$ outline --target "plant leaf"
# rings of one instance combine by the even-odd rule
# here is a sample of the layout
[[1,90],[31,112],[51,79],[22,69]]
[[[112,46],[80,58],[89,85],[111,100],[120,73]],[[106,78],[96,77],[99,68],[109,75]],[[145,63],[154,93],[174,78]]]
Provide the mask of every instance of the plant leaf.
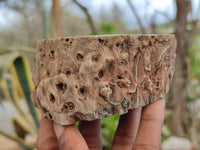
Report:
[[17,52],[9,52],[1,55],[0,56],[0,81],[4,79],[4,76],[7,71],[8,73],[8,69],[10,69],[15,81],[17,81],[19,88],[22,94],[26,100],[29,110],[34,121],[38,130],[39,127],[39,120],[37,115],[36,110],[32,102],[31,97],[31,93],[33,88],[33,84],[31,79],[32,77],[29,65],[27,58],[23,55]]
[[[9,98],[16,109],[23,118],[23,121],[25,125],[28,125],[29,129],[27,129],[30,133],[35,134],[35,132],[37,132],[36,126],[34,126],[34,122],[32,118],[29,116],[28,115],[22,108],[19,102],[19,98],[16,87],[15,82],[13,78],[10,74],[6,74],[5,78],[6,79],[1,82],[5,82],[5,87],[7,92],[8,90]],[[20,121],[22,119],[21,117]]]
[[11,135],[0,129],[0,134],[16,142],[27,150],[33,150],[35,146],[34,145],[30,145],[28,144],[22,139],[15,136]]
[[35,108],[31,99],[31,93],[33,88],[32,77],[28,61],[24,55],[21,55],[21,57],[17,57],[14,61],[12,67],[11,65],[11,70],[14,76],[18,82],[21,89],[22,89],[24,97],[25,97],[29,110],[31,114],[36,125],[37,129],[39,129],[39,121]]

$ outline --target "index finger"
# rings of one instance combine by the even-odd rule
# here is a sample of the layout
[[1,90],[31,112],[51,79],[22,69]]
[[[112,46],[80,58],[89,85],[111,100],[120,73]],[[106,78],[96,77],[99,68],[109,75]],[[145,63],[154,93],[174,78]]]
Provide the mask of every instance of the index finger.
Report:
[[57,140],[54,130],[53,125],[53,121],[52,121],[48,119],[42,118],[41,123],[40,121],[40,126],[37,139],[37,149],[40,150],[57,150],[59,149]]
[[69,150],[67,149],[74,150],[89,150],[87,145],[84,139],[78,129],[75,125],[68,125],[62,126],[55,123],[54,124],[54,128],[58,141],[58,143],[60,150]]
[[133,145],[133,150],[142,149],[154,150],[158,150],[160,149],[161,139],[161,131],[164,119],[165,101],[161,99],[149,105],[144,107],[142,112],[141,121],[139,129],[134,146]]

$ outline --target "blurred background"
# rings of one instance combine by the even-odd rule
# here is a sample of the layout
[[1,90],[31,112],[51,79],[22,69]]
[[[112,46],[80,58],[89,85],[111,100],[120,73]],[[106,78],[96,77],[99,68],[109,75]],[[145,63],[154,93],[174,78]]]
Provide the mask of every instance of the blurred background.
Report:
[[[166,98],[167,105],[166,106],[165,120],[162,132],[162,150],[200,150],[200,51],[200,0],[98,0],[4,0],[0,0],[0,141],[1,149],[6,150],[13,149],[17,150],[26,149],[30,150],[35,149],[36,137],[39,125],[40,115],[39,111],[35,109],[31,101],[30,94],[33,88],[33,84],[31,80],[31,69],[34,64],[33,57],[38,40],[63,36],[73,36],[105,34],[155,34],[170,33],[175,34],[177,41],[177,49],[176,68],[171,88]],[[102,120],[102,138],[104,150],[110,149],[115,130],[118,122],[119,116],[113,116]]]

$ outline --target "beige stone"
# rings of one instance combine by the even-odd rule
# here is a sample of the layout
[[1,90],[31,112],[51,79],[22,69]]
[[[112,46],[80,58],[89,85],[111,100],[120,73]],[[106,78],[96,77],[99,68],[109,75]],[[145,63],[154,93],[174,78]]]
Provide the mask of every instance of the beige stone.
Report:
[[105,35],[103,36],[95,36],[73,37],[42,40],[38,41],[37,50],[35,56],[35,66],[33,69],[33,80],[35,88],[32,94],[32,99],[36,107],[40,109],[44,117],[51,119],[62,125],[68,125],[80,120],[93,120],[119,114],[127,113],[128,110],[147,105],[163,97],[168,90],[174,73],[176,41],[174,35]]

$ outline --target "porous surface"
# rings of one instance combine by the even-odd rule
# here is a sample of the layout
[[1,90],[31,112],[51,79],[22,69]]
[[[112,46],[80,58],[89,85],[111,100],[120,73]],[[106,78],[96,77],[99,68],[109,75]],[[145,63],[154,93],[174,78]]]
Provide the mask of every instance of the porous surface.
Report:
[[175,57],[176,41],[174,35],[106,35],[102,36],[92,36],[78,37],[60,38],[38,41],[37,50],[35,56],[35,66],[33,69],[33,80],[35,88],[32,94],[32,99],[34,103],[41,111],[44,117],[51,119],[62,125],[68,125],[80,120],[93,120],[107,117],[113,115],[127,113],[129,109],[132,109],[146,105],[161,98],[169,89],[174,71]]

